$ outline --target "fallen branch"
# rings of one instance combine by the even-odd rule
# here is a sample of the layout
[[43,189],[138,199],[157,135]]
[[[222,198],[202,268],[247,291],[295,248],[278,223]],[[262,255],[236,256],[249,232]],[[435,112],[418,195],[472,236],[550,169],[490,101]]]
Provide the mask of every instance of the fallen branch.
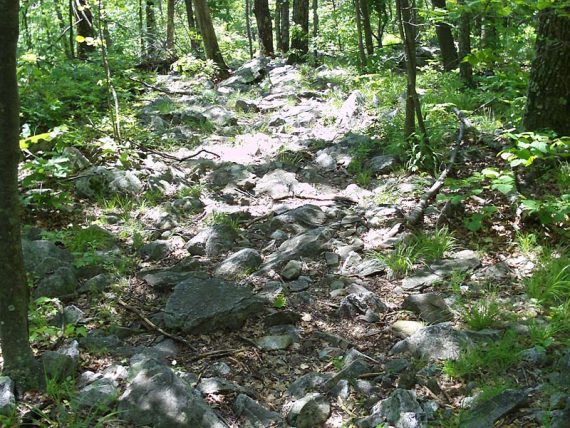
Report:
[[141,148],[141,149],[165,158],[179,162],[182,162],[193,158],[197,156],[202,153],[206,153],[211,155],[219,159],[221,156],[213,152],[209,151],[205,149],[201,149],[197,152],[187,156],[181,158],[162,152],[158,151],[148,148]]
[[157,332],[178,342],[182,343],[190,348],[191,350],[196,351],[189,341],[182,337],[169,333],[160,327],[155,324],[149,319],[138,309],[134,307],[120,299],[116,302],[121,306],[137,315],[149,329]]
[[193,92],[181,91],[174,91],[156,86],[140,80],[130,77],[128,77],[128,79],[136,83],[140,84],[149,89],[164,93],[168,95],[186,95],[191,96],[195,94]]
[[194,362],[200,360],[210,358],[217,358],[235,354],[248,351],[250,348],[240,348],[236,349],[226,349],[211,351],[201,354],[195,356],[190,359],[190,362]]
[[412,211],[410,215],[406,218],[407,225],[412,227],[422,220],[426,209],[438,193],[445,182],[446,178],[453,168],[459,149],[463,143],[464,136],[466,131],[471,125],[465,117],[463,113],[456,108],[452,109],[460,121],[460,126],[458,135],[454,145],[451,151],[450,158],[447,166],[429,190],[423,195],[418,204]]

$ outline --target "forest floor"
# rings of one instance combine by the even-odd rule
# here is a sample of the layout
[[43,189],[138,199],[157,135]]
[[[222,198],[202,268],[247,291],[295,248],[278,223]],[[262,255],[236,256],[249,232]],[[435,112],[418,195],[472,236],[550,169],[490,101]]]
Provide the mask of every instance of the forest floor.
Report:
[[[41,297],[32,324],[46,324],[35,339],[44,344],[44,364],[51,378],[47,393],[23,396],[27,423],[67,426],[307,427],[450,426],[478,427],[507,426],[564,426],[569,353],[535,344],[528,321],[541,311],[525,293],[521,281],[535,268],[535,255],[512,243],[514,224],[499,225],[479,236],[464,231],[462,214],[441,203],[427,208],[422,230],[406,227],[406,218],[435,179],[426,174],[408,174],[397,156],[385,153],[385,142],[370,132],[381,121],[389,122],[403,103],[379,118],[372,99],[357,91],[344,95],[335,84],[346,77],[343,70],[320,67],[307,76],[296,66],[258,60],[244,65],[230,80],[217,85],[172,74],[141,87],[140,121],[153,130],[157,143],[138,147],[139,161],[127,170],[93,162],[74,150],[75,192],[84,201],[67,230],[28,229],[24,246],[28,268],[40,279],[34,297]],[[493,163],[497,149],[470,134],[467,139],[471,152],[462,153],[455,177],[468,176],[465,166]],[[53,328],[62,333],[54,344]]]

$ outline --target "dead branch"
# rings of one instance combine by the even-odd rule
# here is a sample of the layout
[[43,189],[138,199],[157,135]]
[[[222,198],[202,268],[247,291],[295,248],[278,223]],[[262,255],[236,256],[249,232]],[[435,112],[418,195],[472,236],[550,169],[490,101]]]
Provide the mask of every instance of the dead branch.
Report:
[[128,79],[136,83],[140,84],[149,89],[151,89],[169,95],[186,95],[191,96],[195,94],[193,92],[183,91],[173,91],[169,89],[159,87],[137,79],[130,77],[128,77]]
[[165,158],[179,162],[182,162],[193,158],[197,156],[202,153],[206,153],[211,155],[218,159],[222,157],[215,153],[205,149],[201,149],[197,152],[187,156],[181,158],[162,152],[158,151],[148,148],[141,149]]
[[189,341],[184,338],[167,332],[163,329],[155,324],[149,319],[138,309],[134,307],[119,299],[117,302],[118,304],[138,316],[149,329],[157,332],[178,342],[182,343],[190,348],[191,350],[196,351]]
[[447,167],[442,172],[436,181],[427,192],[423,195],[418,204],[413,210],[406,220],[408,226],[412,227],[417,225],[423,218],[426,209],[438,193],[445,182],[446,178],[453,168],[455,162],[460,148],[462,146],[466,130],[472,126],[461,111],[456,108],[452,109],[460,121],[459,133],[452,149]]
[[243,352],[249,351],[249,348],[240,348],[238,349],[226,349],[210,351],[202,354],[199,354],[191,358],[190,362],[200,361],[199,360],[211,358],[218,358],[236,354]]

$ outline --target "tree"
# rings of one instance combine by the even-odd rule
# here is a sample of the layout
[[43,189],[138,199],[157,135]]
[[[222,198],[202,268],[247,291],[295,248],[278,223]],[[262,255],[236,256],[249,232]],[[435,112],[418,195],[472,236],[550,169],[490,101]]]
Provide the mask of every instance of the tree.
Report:
[[459,35],[458,39],[459,51],[459,61],[460,75],[466,86],[470,87],[474,86],[472,64],[464,59],[471,54],[471,43],[470,39],[471,35],[471,14],[465,4],[465,0],[458,0],[458,3],[462,8],[459,20]]
[[277,49],[284,53],[288,52],[289,48],[290,26],[290,19],[289,15],[290,11],[289,4],[289,0],[276,0],[276,29]]
[[387,8],[387,0],[373,0],[373,6],[376,11],[378,18],[377,35],[375,36],[377,40],[378,47],[381,48],[384,46],[382,40],[385,28],[389,20]]
[[361,0],[354,0],[356,25],[358,40],[358,49],[359,55],[360,65],[363,69],[367,63],[367,58],[366,53],[364,47],[363,34],[363,30],[362,17],[360,12],[361,8]]
[[374,52],[373,38],[371,24],[368,0],[360,0],[360,10],[362,21],[362,28],[364,33],[364,37],[367,55],[372,55]]
[[152,58],[156,56],[158,50],[157,47],[157,36],[156,19],[154,9],[155,0],[146,0],[146,28],[147,50],[147,57]]
[[11,376],[22,385],[31,385],[34,379],[35,362],[29,341],[28,322],[28,293],[23,262],[20,225],[20,205],[18,191],[18,166],[20,157],[19,140],[19,103],[16,70],[16,54],[18,35],[18,22],[19,0],[0,0],[0,47],[0,122],[0,243],[0,318],[0,340],[4,365],[4,373]]
[[292,15],[294,26],[291,42],[291,47],[294,51],[289,57],[289,62],[298,62],[304,59],[308,52],[309,18],[309,0],[294,0],[293,5],[293,13]]
[[81,59],[87,59],[88,55],[96,50],[96,45],[89,41],[94,39],[93,17],[89,3],[85,0],[75,0],[74,5],[74,12],[76,20],[77,30],[77,35],[83,38],[85,40],[78,41],[78,57]]
[[260,51],[262,56],[274,56],[273,39],[273,30],[269,7],[268,0],[254,0],[254,12],[256,19],[259,37]]
[[[443,65],[445,71],[450,71],[456,69],[458,64],[458,54],[455,45],[453,36],[450,25],[443,21],[438,21],[436,24],[436,32],[440,48]],[[442,9],[446,9],[446,0],[432,0],[432,5],[437,8]]]
[[198,42],[196,38],[198,32],[196,26],[193,9],[192,0],[185,0],[185,6],[186,10],[187,22],[190,34],[191,42],[191,48],[194,53],[196,53],[198,49]]
[[536,55],[532,64],[529,82],[527,102],[523,122],[526,129],[531,131],[549,128],[561,135],[570,135],[570,17],[570,6],[556,8],[548,8],[540,12],[536,43]]
[[207,59],[213,60],[217,67],[217,74],[220,79],[224,79],[229,77],[229,70],[220,51],[207,0],[193,0],[195,9],[196,18],[201,34]]
[[172,55],[174,50],[174,42],[175,28],[174,24],[175,10],[175,0],[168,0],[167,5],[167,20],[166,37],[166,46],[169,55]]

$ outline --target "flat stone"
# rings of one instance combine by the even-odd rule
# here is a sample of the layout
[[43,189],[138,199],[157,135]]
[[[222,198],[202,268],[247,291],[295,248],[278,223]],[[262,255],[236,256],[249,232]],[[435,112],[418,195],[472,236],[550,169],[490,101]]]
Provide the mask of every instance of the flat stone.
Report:
[[204,255],[210,257],[216,256],[229,249],[234,246],[234,242],[237,238],[236,232],[230,227],[226,225],[215,225],[200,232],[187,243],[186,248],[191,255]]
[[298,428],[312,428],[322,426],[329,416],[331,411],[330,405],[326,397],[318,393],[310,393],[301,399],[294,402],[287,415],[287,421],[292,425]]
[[355,422],[358,428],[374,428],[382,423],[387,422],[391,425],[401,428],[423,428],[427,427],[427,416],[424,410],[419,403],[414,392],[403,389],[396,389],[391,393],[389,397],[376,403],[371,410],[371,415]]
[[311,204],[307,204],[278,215],[273,218],[270,224],[272,229],[281,229],[285,230],[289,229],[296,233],[300,233],[308,229],[315,228],[323,225],[326,220],[326,215],[320,207]]
[[361,316],[367,316],[369,312],[374,313],[382,313],[389,309],[383,301],[374,293],[359,285],[355,284],[348,288],[348,294],[341,302],[338,311],[339,316],[346,318],[355,318]]
[[297,279],[300,275],[302,271],[302,262],[295,260],[290,260],[284,267],[281,272],[281,276],[286,280],[292,280]]
[[299,313],[289,310],[284,310],[282,311],[278,311],[266,316],[264,319],[264,324],[268,327],[280,325],[288,325],[288,324],[292,325],[297,323],[301,319],[301,315]]
[[524,404],[528,401],[528,391],[522,390],[515,390],[509,389],[487,400],[476,403],[472,408],[467,411],[461,419],[461,427],[470,428],[493,428],[497,420]]
[[258,269],[262,262],[262,258],[257,250],[249,248],[245,248],[233,254],[221,263],[215,270],[215,275],[227,278],[235,278],[253,273],[254,271]]
[[104,409],[110,407],[113,403],[117,401],[119,394],[119,390],[112,380],[104,378],[101,378],[80,389],[74,401],[79,408],[86,409],[96,408],[99,409]]
[[235,383],[222,378],[216,377],[209,378],[202,378],[196,387],[203,395],[214,394],[221,394],[239,392],[245,392],[247,389]]
[[294,338],[289,335],[274,335],[270,336],[265,336],[261,338],[257,341],[258,344],[262,349],[271,351],[274,350],[285,350],[294,343]]
[[398,165],[398,160],[396,156],[390,155],[382,155],[380,156],[376,156],[370,159],[367,163],[367,168],[374,174],[384,174],[389,172],[393,169]]
[[446,321],[450,321],[453,319],[453,315],[443,298],[437,293],[428,293],[424,294],[412,295],[406,297],[403,304],[403,308],[414,312],[430,324],[436,324]]
[[74,269],[70,267],[59,267],[54,273],[40,281],[35,289],[34,296],[37,298],[41,297],[62,298],[68,298],[72,296],[77,292],[78,282]]
[[167,328],[177,329],[187,333],[197,334],[211,332],[225,329],[234,330],[240,328],[249,316],[260,311],[262,307],[262,300],[254,295],[248,288],[238,286],[233,283],[216,279],[200,279],[196,278],[184,281],[177,285],[167,302],[164,311],[164,322]]
[[339,255],[337,253],[331,252],[326,252],[325,255],[325,259],[327,266],[331,267],[335,267],[339,265],[340,259]]
[[260,405],[259,403],[248,396],[244,394],[241,394],[236,397],[233,408],[236,415],[243,422],[243,428],[265,428],[271,426],[277,426],[282,423],[282,417],[277,413],[269,410]]
[[288,394],[293,398],[298,399],[306,395],[310,391],[316,390],[328,380],[332,377],[332,374],[326,373],[321,373],[311,372],[304,375],[297,379],[289,386],[288,390]]
[[397,320],[390,327],[392,332],[397,336],[401,338],[406,338],[411,336],[419,330],[425,327],[423,323],[417,321],[403,320]]

